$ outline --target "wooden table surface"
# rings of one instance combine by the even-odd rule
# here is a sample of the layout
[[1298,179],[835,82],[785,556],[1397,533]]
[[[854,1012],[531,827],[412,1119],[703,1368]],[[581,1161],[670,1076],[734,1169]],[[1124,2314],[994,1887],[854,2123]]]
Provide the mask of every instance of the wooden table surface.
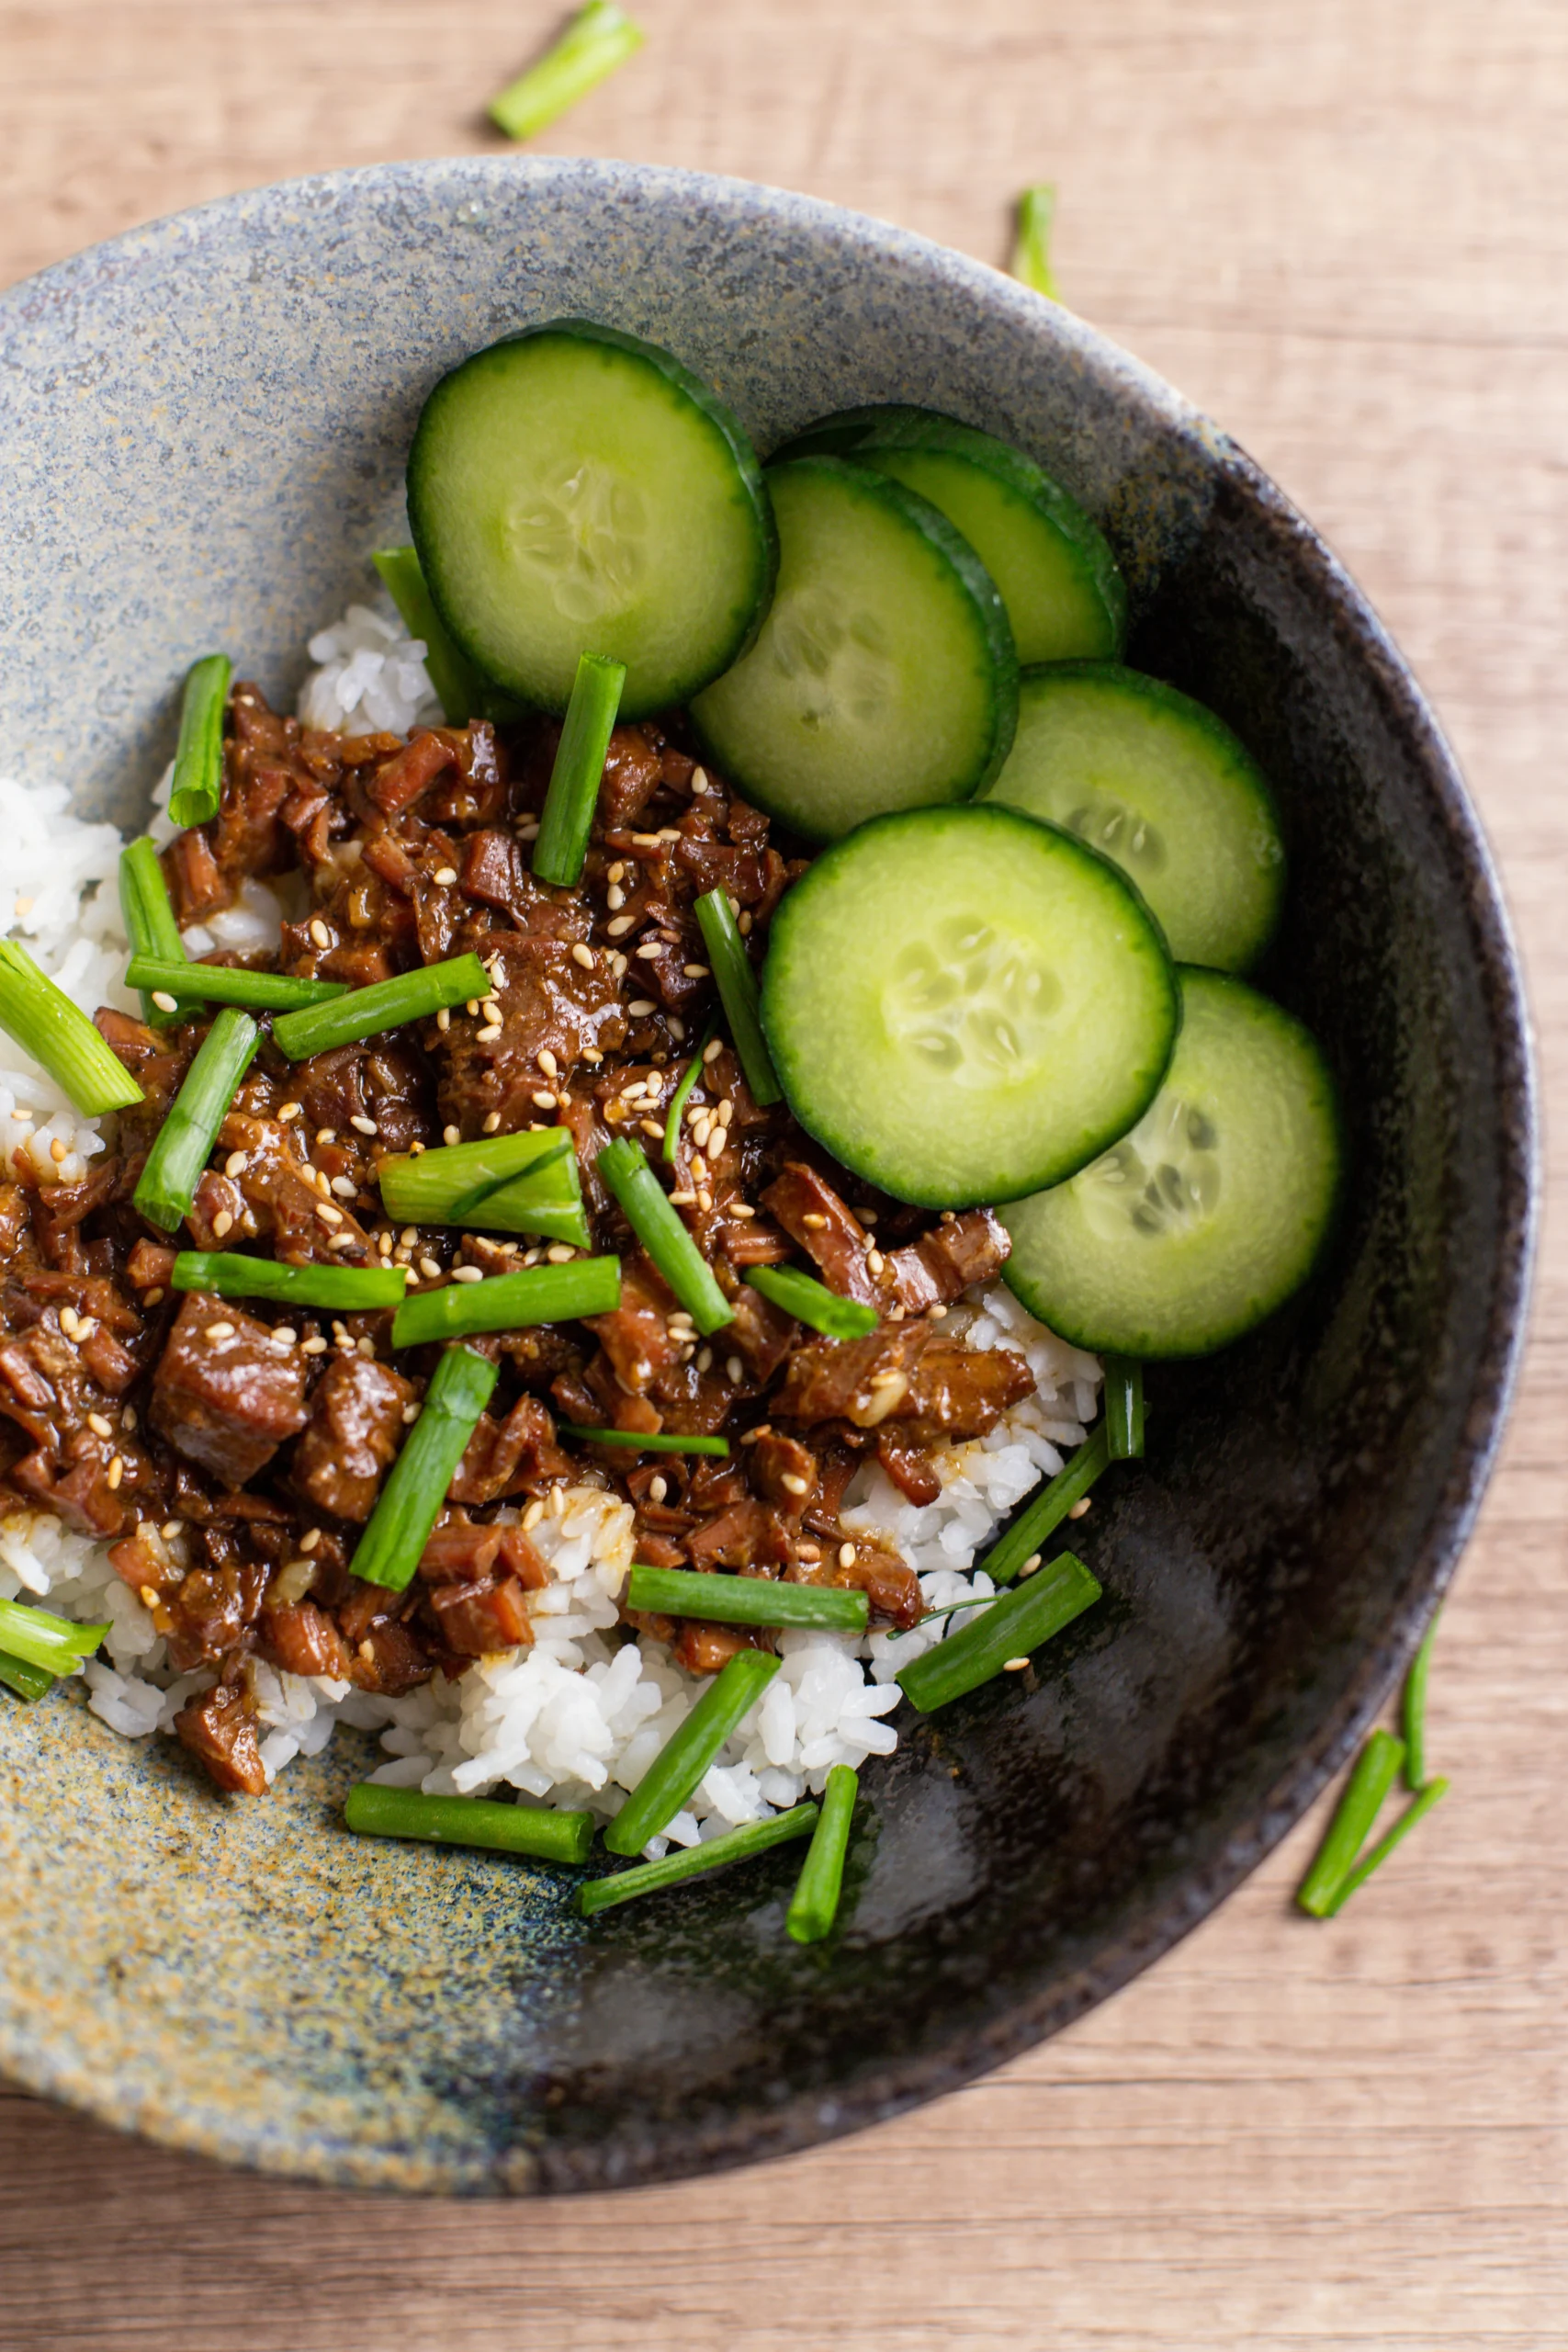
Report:
[[[1446,1805],[1337,1924],[1312,1927],[1287,1907],[1314,1830],[1308,1825],[1207,1925],[1123,1995],[1032,2057],[897,2124],[774,2166],[614,2199],[452,2209],[324,2195],[163,2155],[0,2089],[0,2345],[254,2352],[572,2352],[1051,2347],[1051,2352],[1283,2352],[1305,2346],[1446,2352],[1568,2345],[1568,2064],[1564,2050],[1568,1613],[1563,1605],[1568,1244],[1553,1174],[1529,1367],[1504,1460],[1446,1619],[1432,1680],[1430,1747],[1455,1787]],[[1450,730],[1499,855],[1529,967],[1549,1114],[1568,1125],[1568,8],[1562,0],[634,0],[649,47],[540,146],[705,167],[803,188],[1001,260],[1010,192],[1042,175],[1060,184],[1057,256],[1066,300],[1223,420],[1325,531],[1391,623]],[[478,109],[557,21],[549,0],[38,0],[0,6],[0,283],[141,220],[236,188],[334,164],[492,147]]]

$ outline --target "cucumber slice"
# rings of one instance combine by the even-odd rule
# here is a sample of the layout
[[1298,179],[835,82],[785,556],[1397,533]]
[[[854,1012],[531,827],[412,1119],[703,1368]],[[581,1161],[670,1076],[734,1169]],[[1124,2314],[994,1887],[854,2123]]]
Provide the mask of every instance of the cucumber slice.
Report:
[[1250,968],[1274,932],[1283,895],[1286,865],[1278,817],[1266,778],[1245,747],[1213,712],[1167,684],[1116,664],[1074,663],[1036,670],[1021,679],[1019,724],[1011,752],[987,795],[1080,835],[1131,875],[1162,924],[1177,961],[1239,971]]
[[1182,968],[1183,1024],[1165,1084],[1137,1125],[1071,1181],[999,1209],[1014,1243],[1004,1278],[1029,1309],[1075,1345],[1144,1358],[1204,1355],[1239,1337],[1280,1306],[1310,1274],[1329,1227],[1343,1164],[1340,1123],[1333,1082],[1314,1040],[1293,1017],[1236,978]]
[[1134,890],[1116,868],[1063,831],[989,804],[905,813],[874,820],[824,853],[785,896],[773,921],[762,983],[762,1016],[774,1065],[796,1120],[852,1170],[893,1194],[920,1205],[958,1207],[1013,1197],[1079,1169],[1140,1116],[1161,1083],[1179,1018],[1179,993],[1161,934]]
[[773,462],[808,454],[840,455],[901,482],[935,504],[972,545],[1003,596],[1021,663],[1118,657],[1123,643],[1126,612],[1125,586],[1107,540],[1074,498],[1032,460],[1006,442],[937,412],[903,404],[856,408],[819,421],[776,454]]
[[777,557],[771,513],[758,462],[738,421],[700,380],[661,348],[590,322],[563,319],[508,338],[472,356],[437,383],[423,410],[408,463],[409,515],[425,582],[451,637],[484,674],[538,707],[566,709],[580,653],[590,650],[626,664],[620,715],[636,718],[684,700],[738,659],[768,601]]
[[1017,666],[1005,613],[995,587],[968,544],[928,501],[877,474],[833,458],[813,458],[767,471],[779,535],[780,559],[775,598],[750,652],[693,703],[693,715],[716,763],[755,802],[807,837],[830,840],[869,818],[897,809],[967,799],[996,776],[1010,743],[1016,712]]

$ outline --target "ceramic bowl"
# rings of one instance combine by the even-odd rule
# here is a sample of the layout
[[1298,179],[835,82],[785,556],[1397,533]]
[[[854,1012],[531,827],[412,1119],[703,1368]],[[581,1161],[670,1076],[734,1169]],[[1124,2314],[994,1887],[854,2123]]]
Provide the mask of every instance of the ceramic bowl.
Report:
[[1132,592],[1131,659],[1213,704],[1261,759],[1280,792],[1293,871],[1287,928],[1264,978],[1325,1040],[1348,1102],[1355,1170],[1333,1262],[1292,1308],[1239,1348],[1153,1382],[1148,1457],[1074,1533],[1109,1596],[1041,1660],[940,1715],[903,1722],[897,1756],[869,1771],[846,1928],[831,1946],[797,1950],[782,1932],[789,1854],[581,1926],[560,1879],[503,1859],[352,1840],[337,1809],[370,1752],[355,1734],[286,1771],[267,1802],[223,1801],[171,1743],[124,1743],[69,1693],[0,1709],[0,2064],[19,2082],[164,2143],[327,2181],[440,2192],[536,2192],[651,2181],[800,2147],[909,2108],[1022,2051],[1122,1984],[1213,1908],[1300,1815],[1386,1693],[1453,1568],[1492,1461],[1521,1334],[1531,1220],[1532,1091],[1517,967],[1488,856],[1449,753],[1396,650],[1324,545],[1223,432],[1079,322],[984,267],[863,218],[753,186],[618,164],[501,160],[405,164],[335,175],[220,202],[86,252],[0,300],[0,744],[28,780],[70,779],[80,809],[138,825],[172,741],[177,681],[193,657],[221,645],[276,698],[298,687],[308,637],[368,588],[367,550],[402,534],[401,462],[424,393],[460,356],[527,322],[579,312],[657,338],[721,389],[765,451],[825,409],[892,399],[933,404],[1019,442],[1071,486],[1114,540]]

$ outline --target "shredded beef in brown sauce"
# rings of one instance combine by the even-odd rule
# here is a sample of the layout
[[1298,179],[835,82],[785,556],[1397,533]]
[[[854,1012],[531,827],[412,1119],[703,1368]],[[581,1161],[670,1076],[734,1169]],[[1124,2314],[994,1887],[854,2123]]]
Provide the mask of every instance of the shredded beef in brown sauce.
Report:
[[[869,1451],[914,1500],[935,1496],[932,1450],[948,1438],[983,1435],[1032,1385],[1015,1353],[971,1351],[942,1331],[948,1306],[1002,1265],[1008,1238],[987,1210],[931,1219],[844,1178],[780,1107],[760,1108],[728,1043],[711,1050],[686,1106],[671,1189],[736,1317],[711,1342],[697,1337],[596,1177],[595,1156],[616,1135],[642,1138],[657,1164],[670,1102],[715,1004],[694,901],[722,887],[757,955],[795,864],[770,841],[768,820],[697,764],[678,718],[614,730],[583,884],[569,892],[537,883],[528,863],[558,729],[548,721],[350,738],[303,729],[241,684],[231,702],[220,813],[163,853],[182,926],[220,912],[253,876],[280,888],[286,922],[275,968],[362,985],[471,949],[489,966],[502,1017],[462,1010],[294,1065],[265,1040],[199,1185],[181,1245],[265,1252],[290,1263],[404,1263],[429,1288],[460,1261],[492,1274],[538,1258],[525,1242],[389,1222],[377,1173],[386,1155],[543,1124],[572,1134],[596,1247],[621,1254],[624,1295],[614,1314],[478,1340],[502,1371],[408,1593],[356,1582],[347,1565],[435,1363],[433,1348],[391,1358],[389,1314],[331,1315],[169,1290],[174,1250],[131,1205],[141,1162],[205,1033],[204,1020],[157,1029],[106,1008],[96,1024],[146,1094],[82,1183],[43,1183],[22,1150],[0,1180],[0,1498],[51,1510],[81,1534],[112,1541],[111,1563],[149,1608],[176,1668],[216,1675],[179,1713],[177,1733],[225,1791],[265,1789],[248,1659],[392,1694],[532,1637],[525,1597],[547,1575],[520,1520],[562,1479],[598,1480],[634,1505],[638,1557],[657,1565],[862,1588],[877,1623],[912,1625],[922,1611],[917,1577],[895,1554],[848,1536],[838,1520],[845,1487]],[[743,1283],[748,1267],[794,1261],[881,1316],[868,1338],[840,1343],[804,1329]],[[727,1434],[728,1459],[563,1447],[557,1419],[643,1433]],[[770,1634],[631,1616],[697,1673]]]

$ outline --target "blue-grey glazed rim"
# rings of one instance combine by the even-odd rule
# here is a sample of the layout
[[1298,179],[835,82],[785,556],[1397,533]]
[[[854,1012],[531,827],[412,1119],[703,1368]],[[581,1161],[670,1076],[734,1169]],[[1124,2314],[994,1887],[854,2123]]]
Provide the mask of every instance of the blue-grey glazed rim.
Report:
[[[1424,1018],[1454,1028],[1453,1084],[1489,1105],[1488,1128],[1414,1240],[1482,1250],[1457,1370],[1392,1390],[1391,1444],[1430,1407],[1424,1460],[1442,1459],[1401,1524],[1395,1563],[1359,1616],[1342,1592],[1303,1720],[1258,1733],[1258,1754],[1290,1753],[1218,1819],[1199,1762],[1181,1753],[1165,1779],[1190,1782],[1191,1852],[1175,1837],[1109,1926],[1029,1976],[990,1918],[990,1998],[965,1977],[945,2021],[867,2051],[865,2019],[823,1992],[824,2061],[736,2062],[698,2100],[638,2096],[634,2072],[606,2123],[579,2069],[439,2086],[434,2149],[408,2120],[385,2130],[383,2096],[354,2049],[308,2045],[324,2070],[315,2109],[278,2104],[255,2023],[204,2011],[209,2075],[252,2033],[252,2064],[221,2082],[151,2079],[105,1971],[43,1997],[19,1900],[0,1958],[0,2061],[17,2082],[168,2144],[339,2184],[468,2194],[603,2188],[675,2177],[799,2148],[902,2111],[1029,2048],[1135,1975],[1221,1901],[1298,1818],[1374,1715],[1454,1569],[1494,1460],[1521,1348],[1533,1233],[1535,1100],[1519,970],[1489,854],[1450,752],[1404,663],[1340,565],[1270,481],[1210,422],[1092,330],[983,266],[880,223],[791,194],[683,172],[508,158],[373,166],[225,199],[90,250],[0,298],[0,534],[9,586],[0,620],[0,726],[40,782],[69,775],[82,807],[133,822],[169,741],[173,681],[190,657],[228,636],[271,690],[297,683],[301,638],[364,589],[361,552],[399,523],[386,458],[439,366],[525,317],[588,310],[665,340],[717,380],[767,447],[821,409],[884,397],[927,401],[1025,440],[1108,526],[1130,578],[1136,657],[1207,696],[1286,763],[1312,734],[1314,692],[1346,700],[1345,734],[1378,750],[1364,793],[1392,795],[1410,848],[1367,837],[1393,875],[1330,873],[1324,922],[1381,986],[1374,939],[1419,901],[1473,1000],[1392,1008],[1388,1057],[1412,1058]],[[1240,1409],[1224,1382],[1296,1386],[1296,1418],[1324,1417],[1356,1291],[1349,1273],[1322,1311],[1310,1305],[1251,1357],[1177,1398],[1152,1442],[1169,1509],[1150,1532],[1120,1503],[1106,1511],[1105,1541],[1135,1588],[1145,1555],[1169,1564],[1180,1512],[1200,1521],[1182,1432],[1240,1498],[1257,1462],[1227,1434]],[[0,1716],[0,1801],[23,1762],[86,1818],[111,1795],[124,1826],[223,1824],[175,1751],[130,1753],[62,1700],[63,1713]],[[417,1907],[431,1870],[462,1933],[493,1931],[499,1884],[489,1864],[404,1854],[380,1882]],[[1039,1727],[1039,1703],[1013,1692],[981,1709],[951,1749],[992,1796]],[[348,1765],[297,1767],[292,1815],[315,1856]],[[1310,940],[1283,946],[1277,985],[1321,1019],[1334,1011]],[[81,1941],[111,1953],[101,1911],[134,1898],[88,1859],[77,1894]],[[290,509],[300,450],[282,447],[296,408],[273,397],[295,368],[304,458],[328,490],[323,514]],[[247,496],[261,533],[292,525],[293,589],[258,588]],[[386,314],[415,282],[427,295],[397,321],[414,355],[391,395],[375,364]],[[739,1881],[689,1910],[732,1964]],[[892,1827],[934,1749],[912,1734],[883,1794]],[[226,1863],[243,1899],[276,1894],[280,1856]],[[309,355],[274,344],[330,312],[338,332]],[[627,1948],[626,1985],[663,1981],[653,1945]],[[90,701],[62,693],[66,651],[99,679]],[[352,378],[389,411],[358,438]],[[23,1876],[37,1860],[24,1804],[11,1816]],[[187,513],[192,485],[211,495],[211,547]],[[1313,677],[1281,674],[1311,624]],[[1068,1696],[1096,1668],[1092,1648],[1062,1668]],[[90,477],[94,500],[62,506],[55,484]],[[1357,1476],[1337,1458],[1319,1507]],[[889,1971],[918,1940],[912,1928],[885,1948]],[[1298,823],[1312,839],[1313,795],[1299,795]],[[49,1954],[70,1974],[62,1923]],[[1303,1572],[1284,1546],[1283,1589]]]

